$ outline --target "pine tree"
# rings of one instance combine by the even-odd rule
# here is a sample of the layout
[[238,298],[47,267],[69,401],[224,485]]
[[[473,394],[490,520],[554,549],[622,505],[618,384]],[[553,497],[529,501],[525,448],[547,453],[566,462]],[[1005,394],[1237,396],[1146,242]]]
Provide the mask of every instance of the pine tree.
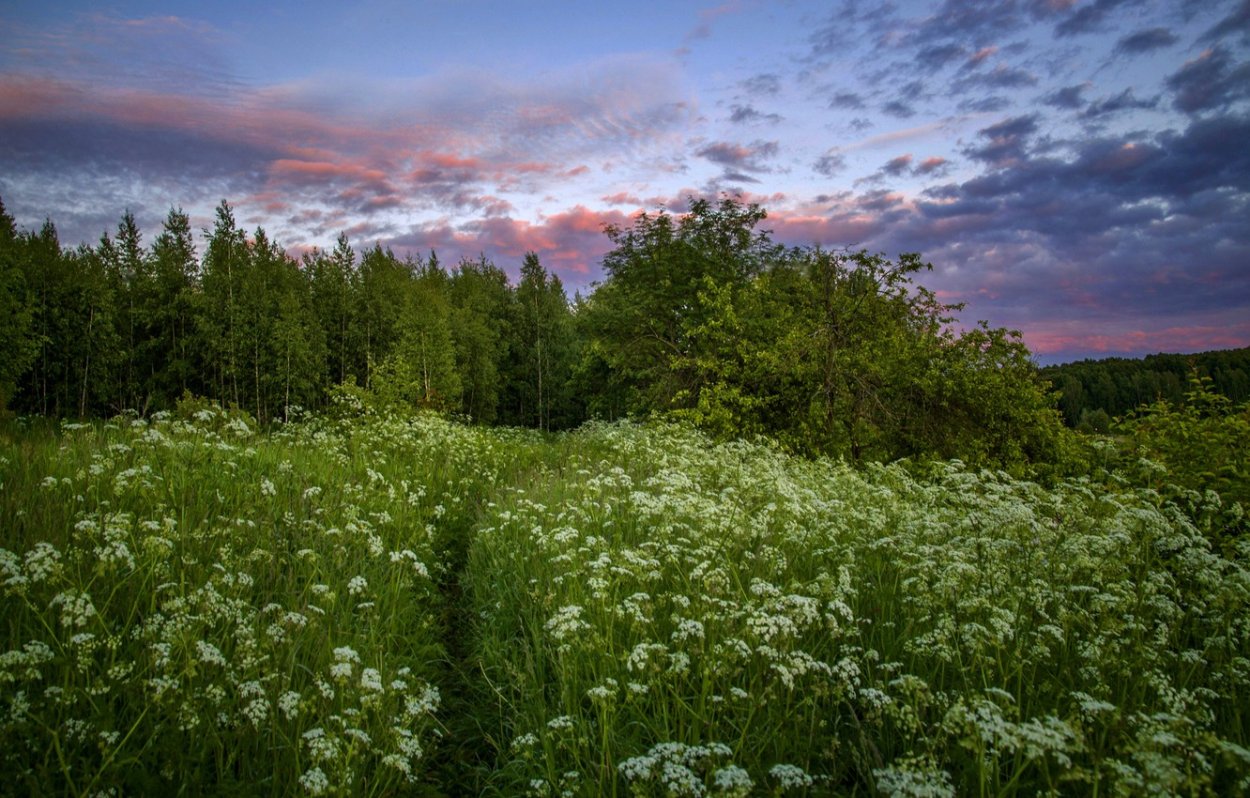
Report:
[[521,269],[521,278],[516,290],[512,375],[516,416],[520,423],[543,429],[551,429],[554,423],[562,426],[571,422],[574,414],[570,408],[568,390],[572,372],[572,345],[573,331],[567,298],[558,276],[549,274],[542,265],[536,253],[530,252],[525,255]]
[[208,240],[202,268],[202,292],[196,327],[199,348],[202,353],[214,397],[239,407],[242,399],[243,335],[242,283],[248,266],[248,252],[244,233],[237,226],[229,205],[224,199],[217,208],[214,229],[206,232]]
[[157,407],[169,408],[186,391],[203,392],[207,386],[197,378],[193,338],[195,333],[194,318],[197,269],[196,253],[188,216],[180,209],[171,208],[162,229],[151,247],[151,283],[148,337],[145,358],[155,369],[150,387]]
[[357,375],[357,363],[362,359],[358,353],[355,309],[358,277],[354,253],[350,246],[346,234],[338,236],[334,250],[330,253],[318,251],[306,256],[304,267],[311,279],[311,297],[320,328],[324,331],[326,345],[328,381],[340,384]]
[[34,335],[32,309],[34,298],[21,266],[21,246],[14,219],[9,215],[0,199],[0,318],[6,319],[0,326],[0,414],[4,413],[16,390],[18,380],[27,372],[39,351],[38,342]]
[[509,349],[507,340],[512,316],[513,295],[504,272],[482,256],[478,261],[462,261],[451,277],[449,285],[457,365],[462,397],[460,411],[477,423],[493,424],[498,417],[503,385],[503,373]]

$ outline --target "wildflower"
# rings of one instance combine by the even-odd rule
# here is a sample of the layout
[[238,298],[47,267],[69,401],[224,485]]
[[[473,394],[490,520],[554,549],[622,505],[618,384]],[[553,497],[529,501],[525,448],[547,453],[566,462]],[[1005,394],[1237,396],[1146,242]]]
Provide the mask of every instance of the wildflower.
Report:
[[893,798],[954,798],[956,793],[949,774],[944,770],[934,767],[926,761],[903,759],[884,768],[874,769],[873,774],[878,792]]
[[407,698],[405,702],[405,717],[409,720],[425,714],[431,714],[436,711],[441,700],[441,696],[438,688],[431,685],[427,685],[420,696]]
[[754,783],[745,769],[735,765],[729,765],[716,770],[713,775],[713,785],[718,794],[740,798],[749,795]]
[[547,726],[551,730],[556,731],[572,729],[574,725],[572,717],[566,715],[559,716],[548,721]]
[[40,541],[25,556],[25,570],[32,583],[39,583],[54,577],[60,570],[60,552],[48,542]]
[[278,707],[287,720],[294,720],[298,715],[301,696],[298,692],[292,691],[287,691],[280,696],[278,700]]
[[227,665],[227,661],[219,649],[215,646],[205,641],[196,641],[196,648],[198,657],[201,663],[217,665],[223,667]]
[[675,641],[700,640],[704,640],[704,627],[702,623],[696,620],[690,619],[681,619],[678,623],[677,628],[671,635],[671,639]]
[[329,780],[319,767],[314,767],[300,776],[300,784],[310,795],[317,796],[324,794],[329,788]]
[[362,670],[360,682],[362,689],[381,693],[384,689],[380,672],[373,668],[366,668]]
[[778,781],[782,790],[811,787],[814,782],[813,778],[801,768],[791,764],[780,763],[773,766],[769,772],[771,777]]
[[259,729],[262,723],[268,718],[269,710],[267,702],[262,698],[256,698],[249,702],[242,710],[243,714],[254,727]]
[[50,607],[61,606],[61,625],[67,628],[83,628],[98,614],[89,594],[72,591],[65,591],[55,596],[50,603]]
[[517,751],[535,746],[539,741],[537,736],[532,733],[526,733],[513,739],[510,750]]
[[589,629],[590,625],[581,619],[582,607],[575,605],[570,605],[560,609],[546,622],[544,629],[557,641],[563,641],[572,637],[582,630]]

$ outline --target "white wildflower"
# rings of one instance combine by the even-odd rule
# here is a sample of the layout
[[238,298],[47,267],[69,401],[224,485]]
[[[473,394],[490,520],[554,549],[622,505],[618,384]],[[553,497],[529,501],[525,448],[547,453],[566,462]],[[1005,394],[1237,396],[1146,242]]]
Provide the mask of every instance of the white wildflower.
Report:
[[738,798],[743,798],[749,794],[754,784],[746,770],[736,765],[727,765],[716,770],[713,775],[713,786],[718,794]]
[[806,773],[802,768],[791,764],[780,763],[773,766],[768,773],[778,782],[782,790],[811,787],[814,782],[811,776]]
[[300,784],[310,795],[319,796],[325,793],[329,788],[329,780],[319,767],[314,767],[300,776]]

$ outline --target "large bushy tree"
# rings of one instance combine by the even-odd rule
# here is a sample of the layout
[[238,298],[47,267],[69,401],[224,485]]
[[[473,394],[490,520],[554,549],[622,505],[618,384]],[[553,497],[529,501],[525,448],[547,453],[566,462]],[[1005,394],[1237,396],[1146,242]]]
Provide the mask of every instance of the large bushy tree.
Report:
[[641,215],[629,229],[608,229],[615,247],[604,259],[607,278],[586,305],[590,340],[582,373],[598,373],[601,388],[591,408],[621,408],[631,413],[672,412],[722,435],[767,433],[798,450],[862,460],[924,455],[964,458],[979,463],[1018,463],[1050,457],[1059,429],[1053,402],[1017,334],[981,325],[960,333],[954,328],[956,307],[943,304],[913,278],[928,267],[916,254],[904,254],[894,261],[868,253],[779,248],[758,225],[766,218],[762,209],[726,198],[716,205],[696,200],[685,217]]

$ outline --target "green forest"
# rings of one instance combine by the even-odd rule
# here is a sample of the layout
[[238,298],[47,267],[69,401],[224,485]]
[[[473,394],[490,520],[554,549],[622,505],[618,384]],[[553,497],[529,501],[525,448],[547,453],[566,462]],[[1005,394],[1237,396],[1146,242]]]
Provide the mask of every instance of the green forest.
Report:
[[62,247],[52,223],[24,232],[0,212],[0,492],[0,792],[40,795],[796,796],[1237,795],[1250,794],[1250,521],[1250,407],[1245,398],[1246,350],[1038,367],[1018,332],[961,320],[925,286],[923,257],[777,245],[766,231],[764,209],[727,198],[609,228],[602,282],[573,299],[535,253],[524,255],[516,282],[486,258],[454,264],[338,244],[294,259],[262,230],[244,232],[223,200],[200,248],[186,214],[174,209],[148,245],[130,213],[95,246]]
[[1041,373],[1060,393],[1059,405],[1067,425],[1091,432],[1107,432],[1113,418],[1125,416],[1139,407],[1160,401],[1176,404],[1183,404],[1192,377],[1210,379],[1210,389],[1237,404],[1250,400],[1250,347],[1189,354],[1153,354],[1140,359],[1112,358],[1074,362],[1042,368]]
[[350,393],[371,407],[444,410],[475,423],[568,430],[586,420],[663,415],[689,420],[718,437],[768,435],[796,452],[885,460],[921,455],[1009,465],[1053,458],[1060,424],[1053,402],[1017,333],[984,325],[952,333],[957,307],[942,304],[916,280],[929,266],[912,253],[893,260],[863,252],[781,247],[760,228],[766,212],[727,198],[716,204],[698,200],[684,216],[642,215],[629,228],[605,230],[614,247],[603,260],[604,278],[589,295],[567,298],[560,281],[530,252],[512,285],[501,268],[483,258],[445,267],[436,256],[401,259],[377,246],[357,253],[343,236],[332,251],[313,251],[296,262],[260,228],[248,235],[223,200],[199,253],[186,215],[173,209],[149,247],[130,213],[94,247],[63,248],[50,221],[37,232],[18,232],[8,214],[0,216],[0,298],[11,320],[0,343],[0,395],[15,413],[79,419],[170,410],[184,396],[206,397],[248,412],[261,423],[288,418],[292,408],[321,411],[336,393]]

